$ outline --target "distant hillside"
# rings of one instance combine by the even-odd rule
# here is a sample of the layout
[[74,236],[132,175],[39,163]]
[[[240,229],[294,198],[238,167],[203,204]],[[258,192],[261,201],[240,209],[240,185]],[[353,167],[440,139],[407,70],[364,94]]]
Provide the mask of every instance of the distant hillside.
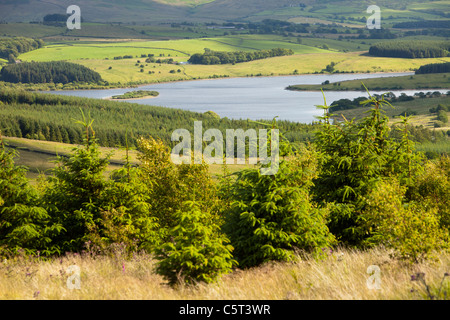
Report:
[[[82,18],[87,22],[159,23],[182,22],[216,22],[239,21],[256,21],[269,18],[287,20],[303,17],[325,21],[353,23],[363,23],[368,16],[366,9],[374,1],[364,0],[360,1],[338,0],[278,0],[274,1],[262,0],[119,0],[77,0],[75,4],[73,0],[0,0],[0,21],[13,22],[20,22],[41,21],[46,14],[65,14],[68,6],[74,4],[78,5],[81,9]],[[382,16],[385,22],[390,24],[423,20],[424,18],[437,21],[450,18],[449,1],[431,1],[405,0],[401,1],[378,0],[376,4],[382,9]]]

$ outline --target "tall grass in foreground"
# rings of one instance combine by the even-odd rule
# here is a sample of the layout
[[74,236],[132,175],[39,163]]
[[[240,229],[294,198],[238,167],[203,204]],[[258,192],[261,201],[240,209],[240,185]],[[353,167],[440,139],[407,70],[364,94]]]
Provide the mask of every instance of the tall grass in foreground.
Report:
[[[235,271],[222,277],[219,282],[212,284],[200,284],[196,286],[185,286],[171,287],[165,284],[164,279],[153,271],[155,260],[148,254],[137,254],[127,259],[124,249],[117,245],[108,255],[98,255],[91,251],[86,251],[81,254],[69,254],[63,257],[45,261],[30,257],[18,257],[0,262],[0,299],[64,299],[77,300],[104,299],[125,300],[129,299],[150,300],[220,300],[233,299],[242,300],[321,299],[346,300],[351,299],[364,300],[379,299],[390,300],[429,299],[431,295],[441,299],[445,298],[449,299],[450,277],[444,277],[450,270],[450,254],[446,253],[439,254],[436,261],[411,265],[390,258],[390,252],[382,248],[363,251],[345,249],[328,252],[325,258],[321,260],[305,257],[291,263],[269,263],[256,268]],[[66,280],[71,276],[67,268],[72,265],[79,266],[81,273],[80,289],[68,289]],[[380,290],[368,289],[367,282],[371,275],[366,271],[371,264],[380,267]],[[424,279],[429,287],[429,295],[422,281],[412,281],[412,276],[421,279],[420,273],[424,273]]]

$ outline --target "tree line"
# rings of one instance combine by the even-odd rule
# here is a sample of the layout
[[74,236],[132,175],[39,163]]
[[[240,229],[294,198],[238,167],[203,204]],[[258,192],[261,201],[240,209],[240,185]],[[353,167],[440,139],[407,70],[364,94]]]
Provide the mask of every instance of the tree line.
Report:
[[446,73],[450,72],[450,62],[446,62],[442,63],[439,63],[429,64],[421,66],[418,70],[415,71],[415,74],[419,74],[436,73]]
[[430,28],[449,29],[450,29],[450,21],[448,20],[419,20],[417,21],[409,21],[397,23],[393,25],[393,28],[408,29]]
[[[57,257],[67,252],[81,252],[88,247],[106,254],[112,245],[123,244],[130,254],[142,250],[152,253],[156,261],[154,272],[162,275],[169,284],[212,282],[236,268],[251,268],[273,261],[295,261],[300,254],[319,258],[337,246],[363,249],[384,246],[392,250],[392,258],[417,263],[433,257],[435,250],[449,250],[450,212],[450,158],[445,156],[433,161],[426,160],[422,154],[414,152],[414,144],[410,139],[407,117],[403,117],[399,126],[400,140],[389,138],[388,118],[381,113],[386,101],[372,97],[366,102],[371,105],[370,112],[363,120],[332,123],[327,105],[319,106],[324,112],[313,143],[295,148],[285,139],[279,140],[280,159],[278,172],[274,175],[261,175],[260,169],[271,165],[265,163],[230,174],[227,170],[214,181],[206,163],[175,165],[170,161],[170,148],[162,140],[142,137],[137,140],[140,164],[133,168],[126,157],[126,165],[106,178],[105,171],[110,159],[100,156],[93,118],[83,116],[79,122],[83,137],[83,145],[75,148],[69,157],[60,157],[51,176],[39,182],[37,187],[32,187],[25,177],[26,169],[14,164],[15,151],[8,150],[0,138],[0,255],[10,258],[21,251],[42,257]],[[277,128],[277,121],[269,125]]]
[[84,66],[73,63],[61,61],[52,61],[48,62],[25,62],[4,66],[0,73],[0,80],[15,83],[60,83],[64,84],[77,82],[92,83],[98,83],[102,81],[100,74]]
[[246,62],[260,59],[264,59],[272,57],[291,55],[294,54],[293,49],[276,48],[268,50],[263,50],[251,52],[238,51],[236,52],[223,52],[217,51],[207,50],[202,54],[198,53],[192,55],[188,61],[189,63],[196,64],[212,65],[219,64],[230,64]]
[[0,38],[0,58],[7,59],[11,63],[13,63],[15,58],[17,58],[20,54],[40,48],[42,48],[45,44],[43,40],[38,39],[34,39],[22,37],[16,37],[12,38]]
[[388,41],[375,44],[370,47],[369,52],[370,55],[384,57],[409,58],[431,58],[446,57],[449,55],[450,45],[447,41],[429,41],[425,40],[407,41],[400,41]]

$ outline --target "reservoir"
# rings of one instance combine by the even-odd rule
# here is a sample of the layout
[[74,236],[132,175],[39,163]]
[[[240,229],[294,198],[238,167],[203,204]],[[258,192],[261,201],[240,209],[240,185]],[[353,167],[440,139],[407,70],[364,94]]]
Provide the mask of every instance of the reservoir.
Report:
[[[347,80],[412,75],[414,72],[404,73],[352,74],[327,74],[269,77],[233,78],[174,82],[139,86],[139,88],[133,89],[84,90],[72,91],[55,91],[50,93],[103,99],[134,90],[153,90],[159,92],[159,96],[155,98],[134,100],[128,102],[182,109],[198,112],[215,111],[219,116],[234,119],[272,119],[277,116],[279,120],[287,120],[305,123],[310,123],[315,120],[315,116],[322,115],[323,112],[314,106],[323,104],[323,97],[321,92],[313,91],[290,91],[285,89],[288,85],[303,84],[320,84],[327,80],[331,82],[337,82]],[[334,101],[345,98],[352,99],[362,96],[369,97],[366,91],[325,91],[325,96],[329,105]],[[424,89],[422,90],[409,90],[393,91],[397,96],[403,93],[410,95],[422,91],[426,92],[431,90]],[[387,92],[374,92],[370,94],[379,94]]]

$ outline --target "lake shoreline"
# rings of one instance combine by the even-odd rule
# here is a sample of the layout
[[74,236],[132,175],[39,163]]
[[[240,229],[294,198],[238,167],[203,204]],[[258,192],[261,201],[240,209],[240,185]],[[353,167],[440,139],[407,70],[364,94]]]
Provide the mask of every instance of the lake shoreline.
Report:
[[[232,79],[207,79],[215,81],[184,81],[150,85],[134,90],[146,90],[160,92],[157,98],[128,100],[120,99],[124,102],[187,110],[200,113],[213,111],[221,117],[226,117],[230,119],[248,119],[252,120],[271,119],[277,116],[279,120],[287,120],[295,122],[309,123],[316,121],[315,117],[321,114],[315,106],[323,104],[323,95],[319,92],[296,92],[285,90],[287,86],[294,83],[319,84],[326,80],[334,82],[345,80],[390,77],[409,75],[410,73],[363,73],[359,74],[315,74],[288,76],[254,77],[243,77]],[[129,90],[87,90],[59,92],[52,92],[56,94],[79,96],[89,98],[104,99],[116,95],[122,94]],[[352,99],[365,95],[359,92],[327,92],[327,100],[334,101],[344,98]],[[414,93],[408,92],[405,93],[409,95]]]
[[214,80],[237,79],[266,78],[294,77],[303,76],[328,75],[332,76],[335,75],[365,75],[369,74],[373,75],[382,74],[394,74],[407,73],[412,75],[415,73],[409,70],[404,71],[377,72],[359,72],[351,73],[353,72],[333,73],[305,73],[280,75],[273,75],[251,76],[246,76],[207,78],[188,79],[156,82],[152,82],[140,84],[124,84],[117,86],[110,86],[90,88],[82,88],[82,89],[70,87],[71,88],[60,88],[48,90],[26,90],[29,91],[44,92],[49,93],[57,91],[74,91],[85,90],[96,91],[107,90],[130,89],[137,89],[143,87],[163,84],[178,83],[189,82]]
[[[392,72],[373,72],[369,73],[365,72],[359,72],[351,73],[353,72],[333,73],[301,73],[297,74],[275,75],[267,75],[257,76],[249,77],[251,76],[232,77],[228,77],[206,78],[196,79],[176,80],[170,81],[156,82],[144,84],[140,84],[133,88],[138,88],[153,85],[166,84],[182,82],[207,81],[221,80],[230,79],[240,79],[263,78],[269,78],[292,77],[304,76],[327,75],[345,75],[349,74],[351,75],[384,74],[398,74],[403,73],[414,74],[414,72],[407,70],[408,71]],[[112,88],[115,89],[124,89],[122,88]],[[97,90],[96,88],[92,90]]]

